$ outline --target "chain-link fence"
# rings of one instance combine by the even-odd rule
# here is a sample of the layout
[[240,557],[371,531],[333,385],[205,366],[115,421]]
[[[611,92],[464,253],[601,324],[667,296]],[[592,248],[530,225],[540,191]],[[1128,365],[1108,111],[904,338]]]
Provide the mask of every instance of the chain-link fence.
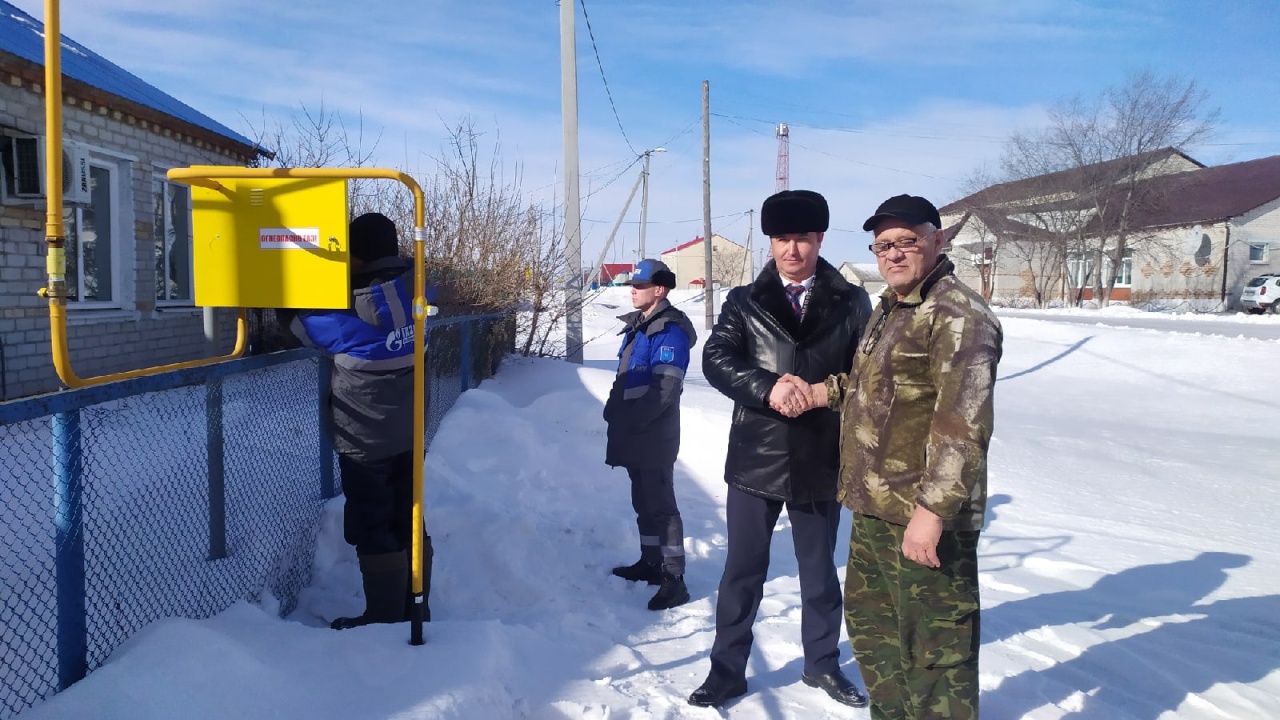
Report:
[[[321,430],[320,397],[328,376],[327,361],[306,350],[290,350],[192,369],[0,404],[0,691],[0,718],[8,718],[99,667],[119,644],[148,623],[168,615],[203,619],[242,599],[255,600],[288,614],[309,578],[321,503],[341,488],[333,452]],[[495,374],[499,361],[512,348],[514,325],[508,316],[470,316],[431,322],[428,337],[428,441],[462,391]]]

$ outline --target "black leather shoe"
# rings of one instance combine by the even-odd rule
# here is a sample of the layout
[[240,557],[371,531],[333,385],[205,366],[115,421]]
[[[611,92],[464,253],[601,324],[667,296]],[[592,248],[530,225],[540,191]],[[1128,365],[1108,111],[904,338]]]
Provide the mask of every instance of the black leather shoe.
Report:
[[852,707],[860,708],[868,706],[868,698],[837,668],[836,670],[830,673],[813,676],[802,674],[802,681],[806,686],[820,688],[836,701]]
[[643,581],[650,585],[660,585],[663,579],[661,566],[649,564],[642,559],[629,566],[614,567],[611,572],[615,576],[620,577],[631,582]]
[[648,609],[656,611],[670,609],[688,603],[691,597],[682,576],[675,576],[663,572],[661,587],[648,603]]
[[720,707],[730,700],[746,694],[747,686],[745,679],[734,681],[723,680],[712,676],[707,679],[699,688],[692,693],[688,699],[689,704],[701,707]]

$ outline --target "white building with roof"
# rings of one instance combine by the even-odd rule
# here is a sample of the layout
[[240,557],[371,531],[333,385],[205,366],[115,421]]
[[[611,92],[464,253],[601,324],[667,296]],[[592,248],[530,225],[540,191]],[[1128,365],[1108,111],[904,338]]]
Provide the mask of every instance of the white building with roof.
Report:
[[[193,304],[190,188],[166,180],[167,169],[196,165],[246,165],[264,153],[256,144],[65,36],[62,40],[64,167],[79,169],[64,178],[63,195],[69,301],[67,307],[70,356],[79,375],[86,377],[206,357],[201,311]],[[57,390],[61,385],[51,361],[49,305],[37,292],[47,283],[45,225],[43,23],[7,2],[0,2],[0,246],[0,401]],[[229,352],[234,336],[234,313],[223,313],[221,353]]]
[[863,288],[873,299],[883,291],[886,286],[885,282],[876,263],[855,263],[845,262],[840,265],[839,271],[844,278],[852,284]]

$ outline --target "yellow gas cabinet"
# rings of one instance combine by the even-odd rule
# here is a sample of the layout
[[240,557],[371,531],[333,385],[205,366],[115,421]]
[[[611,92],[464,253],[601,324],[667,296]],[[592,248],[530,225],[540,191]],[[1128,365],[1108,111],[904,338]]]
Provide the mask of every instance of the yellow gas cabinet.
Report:
[[219,178],[219,166],[194,166],[191,171],[202,171],[217,179],[214,183],[192,183],[194,296],[196,306],[335,309],[350,307],[347,180],[336,178]]

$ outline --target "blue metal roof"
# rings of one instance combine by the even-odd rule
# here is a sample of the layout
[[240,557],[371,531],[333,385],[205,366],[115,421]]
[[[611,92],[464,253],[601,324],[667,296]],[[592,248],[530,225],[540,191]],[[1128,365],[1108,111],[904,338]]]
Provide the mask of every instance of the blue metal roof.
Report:
[[[257,147],[254,142],[153,86],[63,34],[62,39],[61,67],[64,75],[108,93],[139,104],[250,147]],[[42,22],[7,2],[0,0],[0,49],[44,67],[44,27]]]

